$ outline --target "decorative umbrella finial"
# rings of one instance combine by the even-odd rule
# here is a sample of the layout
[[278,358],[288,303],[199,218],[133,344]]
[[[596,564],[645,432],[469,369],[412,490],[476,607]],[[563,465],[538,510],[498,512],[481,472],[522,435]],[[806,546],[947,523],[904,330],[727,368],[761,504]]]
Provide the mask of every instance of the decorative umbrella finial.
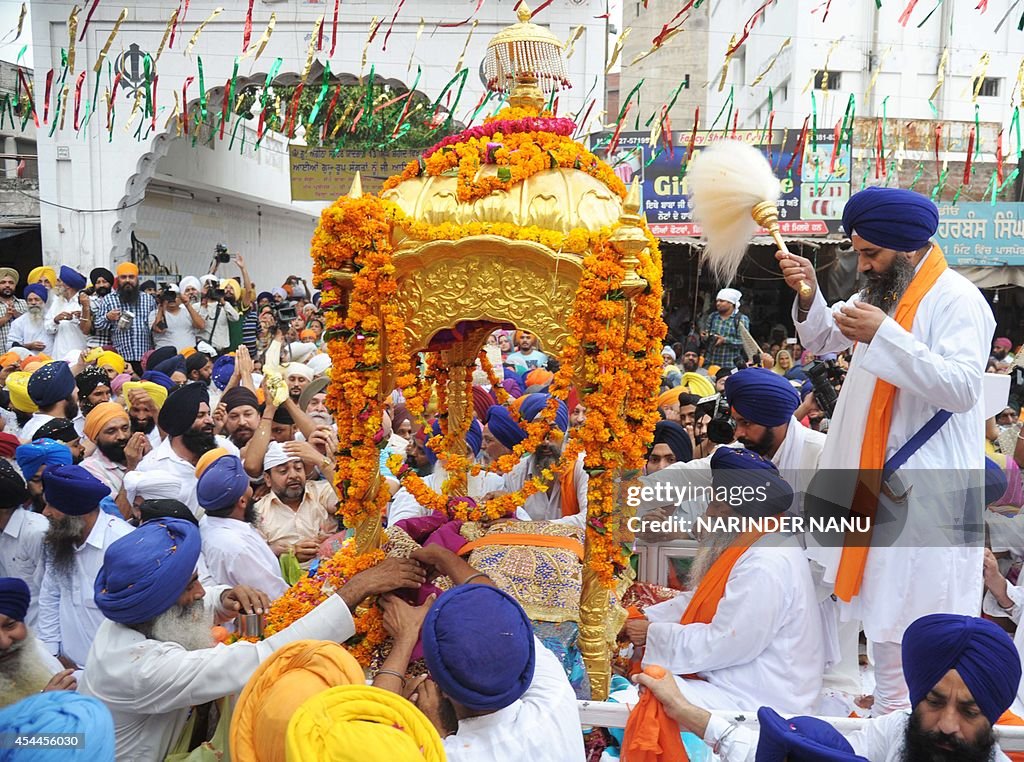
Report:
[[484,67],[488,90],[495,92],[510,93],[509,103],[514,107],[527,108],[539,114],[551,93],[570,87],[563,55],[564,43],[548,29],[531,22],[532,12],[524,1],[517,10],[518,22],[502,30],[489,41]]

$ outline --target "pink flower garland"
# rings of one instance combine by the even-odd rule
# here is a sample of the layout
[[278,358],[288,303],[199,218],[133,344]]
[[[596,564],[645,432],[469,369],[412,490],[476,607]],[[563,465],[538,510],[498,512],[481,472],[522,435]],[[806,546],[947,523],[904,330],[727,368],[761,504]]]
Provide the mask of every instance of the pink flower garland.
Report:
[[570,118],[551,118],[535,117],[510,120],[496,120],[485,124],[470,128],[458,134],[447,137],[430,148],[422,154],[424,159],[428,158],[434,153],[450,145],[467,142],[472,139],[477,138],[490,137],[496,133],[507,134],[530,132],[543,132],[552,133],[562,136],[571,136],[576,130],[576,124]]

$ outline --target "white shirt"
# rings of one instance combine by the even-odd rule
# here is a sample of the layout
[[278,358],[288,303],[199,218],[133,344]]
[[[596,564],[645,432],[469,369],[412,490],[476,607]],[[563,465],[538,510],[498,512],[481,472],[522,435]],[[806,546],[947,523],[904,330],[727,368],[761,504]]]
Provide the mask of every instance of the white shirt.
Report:
[[[713,454],[686,462],[676,462],[652,474],[640,476],[640,484],[641,490],[635,498],[636,515],[640,516],[663,507],[670,506],[675,507],[674,516],[688,520],[690,525],[694,526],[697,519],[704,514],[708,504],[703,490],[712,486],[711,458]],[[715,450],[721,447],[743,448],[739,442],[728,445],[716,445]],[[642,492],[644,488],[649,489],[647,493]]]
[[281,575],[280,563],[261,534],[250,524],[241,520],[206,515],[200,522],[203,551],[209,571],[216,584],[229,586],[246,585],[265,592],[272,600],[278,598],[288,587]]
[[767,534],[743,553],[733,567],[712,623],[679,624],[693,594],[689,592],[644,610],[649,626],[643,664],[657,664],[677,675],[697,674],[733,701],[735,706],[712,706],[708,709],[754,708],[768,704],[784,714],[811,714],[821,689],[824,664],[824,648],[819,608],[806,558],[795,538]]
[[52,655],[62,654],[80,667],[85,665],[89,648],[96,633],[105,618],[94,602],[94,582],[103,562],[104,552],[110,544],[132,531],[132,527],[119,517],[100,512],[95,524],[85,542],[75,550],[75,557],[71,573],[65,578],[47,564],[40,595],[38,636]]
[[[1007,583],[1007,595],[1013,603],[1013,607],[1007,611],[1000,607],[990,592],[986,592],[983,603],[983,613],[992,617],[1009,617],[1015,624],[1019,625],[1024,603],[1024,587]],[[1019,717],[1024,715],[1024,681],[1018,685],[1015,702],[1011,705],[1010,710]],[[1024,627],[1017,626],[1014,636],[1014,641],[1022,666],[1024,666]]]
[[[195,347],[196,341],[196,334],[191,315],[186,307],[180,306],[176,312],[164,310],[164,318],[167,327],[164,332],[153,331],[154,348],[160,348],[166,346],[171,346],[178,352],[190,347]],[[154,310],[147,318],[151,329],[155,325],[158,310]]]
[[[587,513],[587,497],[589,478],[583,466],[585,454],[580,453],[574,466],[574,483],[579,511],[572,516],[563,518],[561,503],[561,479],[557,477],[546,492],[538,492],[528,498],[522,506],[532,520],[558,520],[557,523],[567,523],[583,527]],[[524,455],[519,463],[504,477],[504,489],[509,492],[518,492],[532,476],[534,455]]]
[[20,578],[27,583],[31,594],[31,600],[25,622],[30,629],[35,627],[38,613],[38,604],[45,570],[44,555],[44,538],[49,526],[49,521],[41,515],[22,508],[13,510],[7,525],[0,534],[0,576]]
[[[90,651],[85,671],[79,682],[79,692],[102,700],[111,711],[114,721],[118,762],[162,762],[181,732],[192,706],[240,693],[256,668],[277,649],[291,642],[304,639],[343,642],[356,633],[347,605],[338,595],[332,595],[312,611],[285,629],[257,643],[240,641],[230,645],[219,644],[212,648],[190,651],[175,643],[151,640],[129,627],[107,620],[100,628]],[[206,602],[212,625],[215,606],[221,615],[231,615],[219,608],[220,597],[227,587],[207,589]]]
[[532,682],[525,694],[508,707],[484,716],[463,719],[458,722],[458,732],[443,739],[448,762],[520,762],[525,759],[534,762],[581,762],[586,759],[575,694],[559,661],[540,641],[535,638],[535,668]]
[[[879,718],[868,720],[862,728],[845,736],[856,754],[864,757],[870,762],[898,762],[903,758],[904,736],[911,713],[904,711],[889,714]],[[724,762],[755,762],[759,733],[749,727],[735,727],[726,735],[731,726],[725,718],[713,715],[706,728],[704,739],[707,744],[712,747],[722,739],[718,749],[719,758]],[[1009,762],[1009,758],[1004,754],[997,744],[994,748],[992,762]]]
[[[206,341],[219,351],[227,347],[230,342],[228,323],[239,321],[239,315],[234,306],[226,302],[221,306],[214,302],[209,302],[196,308],[197,312],[205,319],[205,329],[199,335],[201,339]],[[219,305],[221,310],[218,318],[217,314]]]
[[[76,292],[70,300],[63,298],[51,290],[49,304],[44,323],[45,329],[52,338],[53,358],[62,359],[72,352],[80,352],[87,348],[88,338],[82,331],[80,327],[82,309]],[[64,312],[72,314],[73,318],[56,323],[53,318]]]
[[42,314],[37,318],[30,313],[23,314],[12,322],[9,337],[12,346],[16,343],[22,346],[36,342],[43,342],[45,346],[40,350],[32,350],[34,354],[44,354],[53,357],[53,336],[46,331],[45,305]]
[[125,475],[128,470],[126,464],[116,463],[107,458],[98,447],[92,454],[82,460],[80,465],[103,483],[110,489],[111,497],[115,498],[122,488]]
[[[964,524],[964,485],[984,469],[984,412],[980,403],[982,380],[995,327],[991,309],[975,285],[951,269],[946,269],[921,301],[909,333],[889,317],[883,322],[870,343],[857,343],[820,459],[820,470],[851,473],[859,467],[861,446],[877,378],[893,384],[899,389],[894,400],[885,457],[889,458],[942,408],[954,414],[897,472],[905,488],[913,486],[907,505],[894,506],[884,497],[878,510],[907,516],[905,534],[889,546],[870,548],[859,595],[848,605],[844,604],[844,619],[861,619],[869,641],[899,643],[907,626],[922,615],[938,612],[977,616],[982,595],[982,546],[969,547],[937,535],[940,527],[958,527]],[[819,290],[805,321],[795,323],[803,346],[816,355],[847,350],[854,344],[839,331],[832,316],[844,303],[828,308]],[[824,567],[826,584],[834,582],[843,548],[808,547],[808,555]],[[968,524],[983,523],[980,515],[966,519]],[[794,302],[794,321],[799,316]]]
[[[196,495],[196,485],[195,466],[177,455],[172,448],[172,437],[168,436],[156,447],[147,454],[139,464],[136,470],[142,472],[158,470],[172,474],[180,480],[181,488],[178,499],[188,507],[198,519],[204,515],[203,509],[199,506]],[[239,449],[224,437],[216,436],[217,446],[226,449],[231,455],[239,456]]]
[[[394,526],[401,520],[429,515],[427,510],[421,506],[404,486],[394,496],[388,509],[388,527]],[[467,475],[467,495],[474,499],[478,499],[489,492],[503,489],[504,477],[496,473],[482,472],[477,475]],[[423,478],[424,484],[437,492],[441,492],[447,473],[441,465],[437,464],[433,472]],[[519,508],[517,517],[521,520],[529,520],[528,516]]]
[[816,472],[821,453],[826,441],[826,434],[804,427],[797,419],[791,417],[787,432],[779,448],[771,459],[778,469],[781,476],[792,488],[795,494],[794,503],[787,513],[794,515],[803,515],[803,494]]
[[[44,425],[56,417],[48,414],[41,413],[37,411],[32,416],[21,429],[21,437],[22,441],[27,443],[33,441],[36,432]],[[35,475],[26,475],[26,479],[30,478]]]

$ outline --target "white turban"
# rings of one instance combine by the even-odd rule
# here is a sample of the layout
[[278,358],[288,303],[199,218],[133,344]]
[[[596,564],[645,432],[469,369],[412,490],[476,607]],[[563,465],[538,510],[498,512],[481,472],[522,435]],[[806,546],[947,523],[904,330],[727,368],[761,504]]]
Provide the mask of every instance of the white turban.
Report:
[[129,471],[125,475],[123,484],[128,504],[134,504],[136,497],[141,497],[145,500],[162,499],[179,499],[181,487],[179,480],[169,473],[154,471],[141,472],[135,471]]
[[286,452],[282,444],[276,441],[269,444],[264,460],[264,471],[268,471],[277,466],[296,460],[302,460],[296,455],[291,455]]
[[716,301],[721,300],[727,301],[738,307],[740,304],[742,294],[739,290],[731,288],[723,288],[718,293],[716,297]]
[[285,378],[296,375],[305,377],[307,380],[312,381],[314,376],[313,370],[307,365],[295,362],[290,362],[285,369]]
[[180,280],[179,287],[180,291],[183,292],[190,287],[201,291],[201,285],[199,279],[194,276],[185,276]]
[[673,361],[677,360],[675,351],[669,346],[665,346],[661,353],[663,357],[668,357]]
[[305,363],[317,350],[315,343],[292,342],[289,346],[289,355],[294,363]]
[[325,374],[331,367],[331,359],[329,355],[325,354],[316,354],[305,363],[313,372],[315,376],[320,376]]
[[204,284],[212,282],[215,286],[219,286],[219,278],[215,275],[211,274],[207,274],[199,277],[199,282]]

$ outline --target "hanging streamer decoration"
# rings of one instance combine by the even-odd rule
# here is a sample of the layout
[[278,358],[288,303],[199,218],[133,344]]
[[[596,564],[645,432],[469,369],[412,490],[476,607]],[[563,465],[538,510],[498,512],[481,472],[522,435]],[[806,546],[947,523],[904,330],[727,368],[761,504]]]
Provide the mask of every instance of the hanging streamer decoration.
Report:
[[174,10],[171,15],[166,26],[160,43],[154,61],[159,61],[166,44],[171,36],[174,29],[177,23],[180,7]]
[[250,42],[252,30],[252,20],[253,8],[255,0],[249,0],[243,30],[243,37],[242,52],[245,53],[248,49]]
[[81,32],[78,38],[79,43],[83,39],[94,14],[101,0],[95,0],[87,14],[86,19]]
[[753,13],[744,26],[741,34],[738,40],[732,41],[726,55],[731,56],[745,42],[758,19],[775,0],[765,0],[765,2]]
[[937,117],[939,113],[934,101],[944,83],[945,75],[949,54],[949,47],[943,49],[936,74],[936,84],[928,99],[929,105],[934,115]]
[[754,87],[760,84],[762,81],[772,69],[784,50],[792,43],[792,37],[787,37],[780,47],[770,60],[765,68],[751,83],[750,87]]
[[407,0],[399,0],[395,11],[391,19],[382,44],[382,51],[386,51],[388,42],[392,33],[395,22],[404,5]]
[[472,37],[479,23],[479,19],[474,19],[468,33],[462,50],[457,60],[455,67],[456,71],[462,71],[464,60]]
[[306,61],[300,79],[300,83],[305,83],[310,71],[316,47],[316,40],[323,23],[322,17],[315,22],[313,31],[307,51]]
[[620,56],[626,41],[632,32],[632,27],[626,27],[619,36],[616,41],[605,70],[606,75],[611,71]]
[[69,37],[68,60],[68,66],[69,74],[73,75],[75,70],[76,44],[76,37],[78,25],[78,15],[80,10],[77,4],[72,10],[67,21]]
[[97,74],[101,73],[103,64],[107,56],[113,42],[117,35],[122,24],[127,17],[128,13],[128,8],[123,8],[115,22],[113,27],[104,44],[101,49],[93,68],[93,71]]
[[573,30],[565,44],[564,60],[569,60],[574,53],[576,44],[583,34],[585,30],[584,25],[579,25]]
[[333,57],[335,55],[337,40],[338,20],[340,0],[335,0],[334,4],[333,15],[332,28],[331,45],[329,57]]
[[203,21],[195,31],[189,41],[184,52],[185,57],[189,57],[199,37],[207,25],[219,16],[223,11],[223,7],[217,7],[204,22]]

